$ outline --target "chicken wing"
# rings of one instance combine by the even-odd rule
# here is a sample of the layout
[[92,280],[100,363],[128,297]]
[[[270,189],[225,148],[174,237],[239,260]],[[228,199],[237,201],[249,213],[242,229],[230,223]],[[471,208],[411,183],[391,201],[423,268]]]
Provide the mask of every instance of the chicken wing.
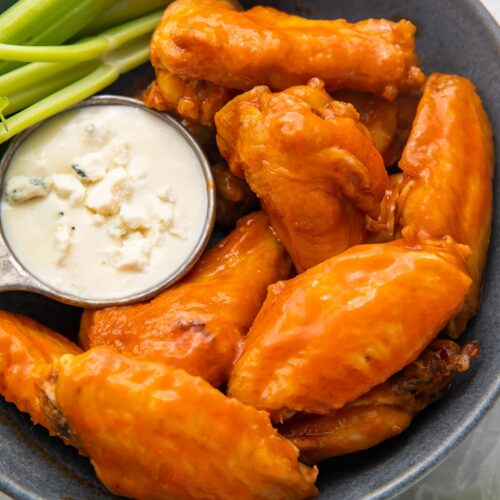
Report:
[[416,360],[390,379],[341,409],[326,415],[312,415],[298,414],[280,426],[279,431],[296,445],[301,450],[301,459],[307,463],[316,463],[324,459],[366,449],[397,435],[407,428],[414,416],[446,393],[455,374],[468,370],[470,359],[476,358],[479,353],[478,342],[469,343],[462,349],[451,340],[435,340]]
[[261,211],[241,220],[236,230],[214,248],[207,252],[189,275],[181,283],[166,291],[148,303],[124,307],[85,311],[82,319],[80,335],[81,344],[87,349],[94,346],[105,345],[114,346],[119,352],[128,352],[138,356],[164,362],[200,376],[217,386],[224,382],[239,352],[242,340],[264,300],[267,286],[289,276],[290,264],[284,250],[270,230],[267,218]]
[[67,339],[29,318],[25,316],[4,311],[0,311],[0,393],[6,400],[15,404],[19,410],[28,413],[35,424],[40,424],[51,430],[47,418],[40,407],[34,381],[36,371],[46,364],[52,362],[64,354],[78,354],[82,351]]
[[354,247],[290,280],[271,286],[264,304],[248,334],[243,353],[232,372],[229,384],[229,394],[254,407],[270,411],[275,420],[280,421],[298,412],[325,414],[343,407],[414,361],[426,346],[461,308],[471,283],[459,254],[467,254],[468,248],[459,246],[450,239],[441,246],[400,240],[392,243]]
[[182,78],[166,70],[156,69],[156,79],[147,90],[144,97],[144,104],[157,110],[173,112],[188,120],[205,125],[212,124],[215,113],[225,105],[237,93],[206,81]]
[[343,19],[331,21],[311,20],[281,12],[273,8],[258,6],[244,12],[235,0],[176,0],[167,9],[152,38],[151,45],[151,60],[155,68],[164,69],[180,77],[208,81],[226,88],[246,91],[258,85],[266,85],[276,91],[296,85],[304,85],[313,77],[321,78],[329,90],[348,88],[380,94],[389,99],[395,98],[398,92],[418,89],[423,82],[424,77],[419,67],[414,45],[415,26],[407,20],[396,22],[380,19],[371,19],[352,24]]
[[418,232],[427,237],[440,238],[449,235],[458,242],[469,246],[473,250],[468,269],[474,281],[463,313],[452,322],[448,330],[452,337],[458,337],[465,327],[467,320],[477,312],[481,282],[489,242],[492,208],[492,180],[494,164],[494,157],[491,126],[473,85],[468,79],[452,75],[432,74],[427,81],[410,136],[399,166],[412,180],[412,185],[406,198],[401,214],[404,231]]
[[53,425],[59,429],[62,437],[68,439],[90,458],[101,481],[115,494],[141,499],[164,499],[168,498],[191,499],[303,499],[316,495],[314,483],[318,471],[298,463],[298,450],[272,428],[268,415],[227,397],[200,378],[161,363],[138,360],[131,356],[120,354],[108,347],[97,347],[79,356],[63,356],[41,384],[44,394],[42,404]]
[[221,154],[225,157],[233,173],[245,178],[251,189],[256,193],[276,232],[291,256],[296,268],[300,272],[362,241],[364,236],[364,213],[377,217],[388,180],[382,159],[375,147],[369,132],[359,121],[359,116],[352,105],[332,100],[318,79],[314,79],[306,86],[294,87],[274,95],[267,87],[258,87],[232,100],[216,116],[217,140]]

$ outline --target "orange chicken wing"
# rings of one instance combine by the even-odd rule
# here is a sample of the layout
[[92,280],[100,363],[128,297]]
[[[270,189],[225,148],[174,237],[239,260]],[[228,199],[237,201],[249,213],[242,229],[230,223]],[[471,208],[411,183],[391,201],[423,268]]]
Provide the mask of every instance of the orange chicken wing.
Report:
[[108,347],[97,347],[79,356],[64,355],[40,384],[45,394],[41,402],[54,426],[60,430],[61,436],[69,440],[90,458],[101,481],[115,494],[141,499],[285,499],[289,500],[309,498],[317,493],[314,484],[317,472],[298,462],[298,450],[272,427],[268,415],[227,397],[200,378],[161,363],[139,360],[131,356],[120,354]]
[[492,208],[492,180],[494,164],[494,157],[491,126],[473,85],[468,79],[452,75],[432,74],[427,81],[409,139],[400,162],[400,167],[412,180],[401,214],[402,224],[406,231],[417,232],[424,236],[436,239],[449,236],[459,243],[468,245],[473,250],[468,269],[474,281],[463,313],[450,325],[449,334],[456,338],[465,328],[467,320],[477,312],[481,282],[489,242]]
[[324,459],[366,449],[397,435],[408,427],[414,416],[446,393],[455,374],[467,370],[471,359],[477,357],[479,350],[477,341],[462,348],[450,340],[435,340],[415,361],[385,382],[346,406],[327,415],[298,414],[279,427],[280,432],[294,443],[301,450],[301,459],[308,463],[316,463]]
[[386,244],[356,246],[292,279],[271,286],[264,304],[248,334],[244,350],[231,375],[229,386],[229,394],[254,407],[270,411],[276,421],[280,421],[298,412],[325,414],[345,406],[413,361],[448,322],[461,308],[471,283],[459,256],[469,250],[459,246],[450,239],[446,245],[431,245],[401,240]]
[[419,68],[414,43],[415,26],[407,20],[396,22],[380,19],[370,19],[353,24],[343,20],[312,20],[285,13],[270,7],[259,6],[243,12],[236,0],[176,0],[167,9],[152,38],[151,45],[151,60],[155,68],[164,69],[180,77],[208,81],[226,88],[246,91],[258,85],[266,85],[276,91],[296,85],[303,85],[316,76],[324,81],[328,90],[347,88],[380,94],[389,99],[395,98],[398,92],[419,89],[424,77]]
[[301,272],[352,246],[362,242],[364,235],[364,213],[377,217],[388,180],[384,165],[368,131],[359,121],[359,116],[352,105],[332,100],[318,80],[314,79],[306,86],[294,87],[274,95],[267,87],[258,87],[232,100],[216,116],[217,140],[221,153],[227,161],[232,172],[244,178],[260,199],[262,206],[278,236],[290,254],[297,270]]
[[241,342],[264,300],[267,286],[280,279],[288,277],[291,265],[282,246],[271,232],[267,218],[261,211],[250,215],[240,221],[238,227],[224,240],[206,253],[188,276],[177,285],[145,304],[99,310],[87,310],[83,315],[80,334],[81,344],[86,348],[102,345],[110,345],[121,351],[186,369],[190,373],[200,376],[217,386],[224,382],[239,352]]
[[38,369],[65,354],[77,354],[82,351],[66,338],[25,316],[4,311],[0,311],[0,393],[6,400],[15,404],[19,410],[28,413],[35,424],[40,424],[50,430],[49,422],[40,407],[35,385],[35,375]]

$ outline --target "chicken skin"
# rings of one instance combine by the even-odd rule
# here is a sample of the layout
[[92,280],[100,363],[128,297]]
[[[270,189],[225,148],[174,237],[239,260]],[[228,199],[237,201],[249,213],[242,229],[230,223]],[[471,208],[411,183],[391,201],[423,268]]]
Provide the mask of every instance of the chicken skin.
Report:
[[91,459],[99,478],[113,493],[139,499],[297,499],[311,498],[317,492],[314,486],[317,471],[298,462],[298,450],[272,427],[268,415],[227,397],[200,378],[161,363],[138,360],[132,356],[120,354],[110,347],[97,347],[79,356],[66,355],[56,362],[40,384],[45,395],[42,399],[43,406],[54,426],[60,429],[61,436],[69,440]]
[[408,187],[411,181],[409,177],[403,173],[398,173],[389,176],[389,184],[384,197],[381,203],[380,215],[377,219],[373,219],[367,216],[366,221],[366,226],[367,230],[365,240],[366,243],[386,243],[401,237],[400,215],[403,209],[405,201],[405,197],[409,191]]
[[229,394],[256,408],[268,410],[276,421],[281,421],[297,412],[324,414],[343,407],[414,361],[428,344],[461,308],[471,283],[462,261],[468,253],[468,248],[459,246],[451,240],[441,244],[430,245],[416,240],[410,242],[401,240],[386,244],[363,245],[355,247],[318,265],[293,279],[271,286],[264,304],[249,332],[243,353],[232,372],[229,384]]
[[418,90],[425,79],[418,65],[414,44],[415,26],[407,20],[396,22],[380,19],[371,19],[352,24],[342,19],[321,21],[307,19],[281,12],[273,8],[258,6],[244,12],[236,0],[176,0],[167,9],[151,40],[151,60],[158,80],[150,89],[145,103],[158,109],[175,110],[183,117],[209,123],[217,107],[225,104],[233,93],[247,91],[258,85],[266,85],[276,92],[292,86],[306,84],[311,78],[318,77],[324,81],[328,90],[347,88],[379,94],[391,100],[400,92]]
[[162,362],[185,369],[193,375],[198,375],[216,386],[224,382],[240,350],[242,341],[265,298],[267,286],[289,275],[290,265],[284,249],[270,230],[268,219],[261,211],[242,218],[236,229],[218,245],[206,253],[188,276],[178,284],[147,303],[143,304],[99,310],[86,310],[82,318],[80,337],[81,344],[86,348],[103,345],[113,346],[119,351]]
[[360,115],[360,120],[370,131],[376,147],[383,157],[386,166],[393,166],[399,161],[408,138],[419,100],[419,96],[412,94],[401,94],[395,100],[391,101],[370,93],[342,90],[331,94],[334,99],[350,103],[354,106]]
[[329,90],[347,88],[380,94],[389,99],[395,98],[398,92],[418,89],[423,81],[423,75],[419,68],[414,44],[415,26],[407,20],[396,22],[380,19],[370,19],[353,24],[343,20],[312,20],[282,12],[271,7],[258,6],[244,12],[235,0],[176,0],[167,9],[153,36],[151,43],[151,59],[154,67],[165,69],[181,77],[208,81],[227,88],[246,91],[257,85],[266,85],[275,90],[283,90],[291,86],[304,84],[313,77],[321,78]]
[[414,416],[446,393],[455,374],[467,370],[471,359],[476,358],[479,352],[478,342],[469,343],[463,348],[449,340],[435,340],[420,356],[417,360],[406,367],[400,372],[343,408],[326,415],[311,415],[301,414],[293,417],[278,428],[280,432],[294,443],[301,450],[301,459],[307,463],[316,463],[324,459],[367,449],[404,431],[410,424]]
[[473,250],[468,269],[473,281],[469,296],[463,311],[450,325],[448,331],[455,339],[463,331],[469,318],[476,314],[478,308],[482,274],[484,269],[489,241],[492,212],[492,180],[494,165],[494,157],[491,126],[473,85],[468,79],[452,75],[432,74],[427,81],[409,139],[400,162],[401,169],[412,179],[400,216],[403,231],[419,232],[422,236],[437,239],[450,236],[459,243],[467,245]]
[[144,105],[160,111],[166,111],[176,113],[182,117],[196,123],[204,125],[211,125],[216,112],[224,106],[236,93],[222,87],[209,82],[182,78],[163,69],[156,69],[156,79],[147,90],[144,97]]
[[359,121],[359,116],[352,105],[332,100],[325,91],[321,81],[314,79],[306,86],[294,87],[274,95],[267,87],[258,87],[232,100],[216,116],[217,140],[220,151],[228,163],[233,174],[243,177],[258,197],[278,236],[290,254],[299,273],[363,241],[365,228],[364,213],[377,218],[388,180],[382,159],[375,147],[369,132]]
[[35,373],[45,365],[54,361],[59,357],[65,354],[78,354],[82,351],[74,344],[62,336],[29,318],[25,316],[4,311],[0,311],[0,393],[6,400],[15,404],[20,411],[28,413],[35,424],[40,424],[52,432],[47,418],[40,407],[35,385]]

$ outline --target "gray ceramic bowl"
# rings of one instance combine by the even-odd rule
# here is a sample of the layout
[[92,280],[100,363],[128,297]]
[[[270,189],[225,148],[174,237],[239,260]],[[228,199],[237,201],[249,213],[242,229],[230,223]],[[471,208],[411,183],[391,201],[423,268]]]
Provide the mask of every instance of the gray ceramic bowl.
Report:
[[[469,372],[457,378],[452,389],[444,399],[421,414],[404,434],[369,451],[325,462],[320,468],[319,486],[322,499],[386,498],[396,495],[422,477],[445,458],[466,436],[490,407],[500,392],[500,343],[498,339],[500,324],[500,184],[498,175],[495,180],[495,216],[481,311],[478,317],[471,323],[463,340],[478,338],[482,345],[482,355]],[[245,0],[245,6],[263,3],[317,18],[344,17],[353,21],[369,17],[408,18],[419,26],[418,46],[426,72],[437,71],[459,74],[471,78],[477,86],[498,135],[500,128],[500,102],[498,98],[500,75],[500,35],[498,26],[477,0],[283,0],[257,2]],[[58,439],[50,438],[44,430],[31,425],[29,418],[0,399],[0,489],[17,499],[54,499],[67,498],[82,500],[113,498],[97,480],[87,460],[78,456],[75,450],[65,447]],[[15,293],[0,295],[0,307],[27,313],[70,336],[77,330],[79,310],[26,294]],[[112,89],[116,92],[126,91],[130,78]],[[497,136],[496,149],[500,150]]]

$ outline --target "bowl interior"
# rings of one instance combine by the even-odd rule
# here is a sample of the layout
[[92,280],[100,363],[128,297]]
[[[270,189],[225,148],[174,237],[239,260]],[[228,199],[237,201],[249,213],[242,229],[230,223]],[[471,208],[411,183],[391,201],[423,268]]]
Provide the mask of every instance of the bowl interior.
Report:
[[[385,498],[395,495],[428,472],[447,456],[487,411],[500,391],[500,344],[495,340],[500,323],[500,218],[495,215],[494,219],[488,265],[484,281],[484,290],[480,314],[470,324],[462,340],[480,339],[483,352],[471,370],[457,378],[447,396],[422,413],[405,433],[371,450],[327,461],[321,465],[318,484],[321,498]],[[425,72],[456,73],[470,78],[476,85],[496,131],[500,131],[500,103],[497,98],[500,54],[500,29],[478,0],[359,0],[260,0],[243,0],[245,7],[260,4],[266,4],[313,18],[344,18],[354,21],[370,17],[383,17],[391,19],[408,18],[419,27],[417,44]],[[28,417],[0,399],[0,488],[15,498],[37,499],[44,498],[100,499],[113,498],[97,480],[88,461],[40,428],[32,426]],[[6,293],[0,296],[0,307],[24,313],[74,338],[77,330],[80,310],[26,293]],[[105,93],[129,94],[144,72],[144,67],[123,78]],[[497,175],[495,179],[495,214],[500,211],[500,183]],[[498,136],[495,150],[500,151]]]

